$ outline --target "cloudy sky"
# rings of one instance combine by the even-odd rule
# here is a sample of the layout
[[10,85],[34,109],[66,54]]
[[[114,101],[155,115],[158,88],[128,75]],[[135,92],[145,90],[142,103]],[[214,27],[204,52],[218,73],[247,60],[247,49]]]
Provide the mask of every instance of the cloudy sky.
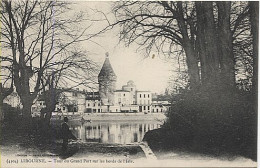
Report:
[[[157,55],[152,60],[152,55],[145,59],[143,51],[136,51],[138,46],[134,45],[129,47],[125,47],[123,42],[119,42],[118,34],[120,29],[116,27],[116,28],[111,31],[107,32],[98,38],[92,39],[94,41],[82,43],[82,48],[90,52],[90,57],[95,60],[101,67],[105,59],[105,53],[109,52],[110,61],[115,72],[117,76],[117,88],[120,89],[128,80],[133,80],[139,90],[149,90],[153,92],[162,93],[168,85],[169,79],[172,73],[173,65],[170,61],[164,58]],[[102,11],[111,22],[114,20],[113,14],[110,13],[111,9],[111,2],[95,2],[85,1],[75,2],[74,0],[75,5],[72,5],[72,9],[76,11],[80,10],[88,13],[88,17],[94,20],[98,20],[101,18],[105,18],[103,14],[95,11],[95,9]],[[107,21],[99,21],[94,23],[89,31],[92,33],[92,31],[95,32],[101,29],[107,25]]]

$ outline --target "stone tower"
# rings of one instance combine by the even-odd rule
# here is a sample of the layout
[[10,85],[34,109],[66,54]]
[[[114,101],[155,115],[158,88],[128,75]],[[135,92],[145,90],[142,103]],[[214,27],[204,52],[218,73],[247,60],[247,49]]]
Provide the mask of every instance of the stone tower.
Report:
[[106,53],[106,58],[100,72],[98,76],[99,88],[99,92],[102,104],[103,105],[113,105],[114,103],[114,92],[116,88],[116,84],[117,78],[116,74],[114,72],[109,60],[109,55],[110,54]]

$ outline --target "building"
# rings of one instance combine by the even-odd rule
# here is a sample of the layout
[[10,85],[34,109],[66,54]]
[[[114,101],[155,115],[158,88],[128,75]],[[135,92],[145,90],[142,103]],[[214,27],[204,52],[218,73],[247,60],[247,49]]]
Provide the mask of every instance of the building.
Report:
[[136,101],[139,107],[139,112],[150,113],[151,111],[151,107],[152,99],[151,92],[149,91],[136,91]]
[[127,91],[131,92],[130,93],[130,101],[131,103],[129,104],[136,104],[137,103],[135,99],[136,99],[135,95],[136,97],[136,86],[132,80],[131,80],[127,82],[127,85],[123,85],[122,88],[122,90]]
[[171,103],[169,102],[172,102],[171,98],[171,94],[170,96],[169,92],[168,89],[165,90],[165,94],[155,95],[153,96],[152,101],[152,112],[155,113],[160,113],[158,112],[164,113],[168,111],[170,111],[171,107]]
[[101,101],[99,92],[87,92],[86,95],[86,104],[85,102],[86,106],[84,107],[86,107],[84,111],[84,113],[101,113],[102,111]]
[[106,112],[120,112],[120,109],[118,105],[115,105],[114,94],[115,89],[116,91],[116,85],[117,77],[110,63],[109,59],[109,55],[110,54],[106,53],[106,58],[98,76],[99,89],[99,93],[101,106],[101,111]]
[[70,90],[65,89],[61,89],[61,93],[58,101],[56,107],[56,111],[60,111],[59,110],[63,113],[70,115],[70,114],[74,114],[76,113],[81,114],[84,112],[85,108],[86,100],[85,93],[84,91],[80,91],[77,87],[76,89],[68,89]]
[[152,102],[152,106],[151,104],[152,109],[152,113],[164,113],[170,110],[171,106],[171,102],[170,104],[169,101],[165,100],[163,101],[159,100],[155,100],[153,101]]
[[[91,92],[81,91],[78,89],[71,89],[69,90],[63,89],[55,111],[58,111],[68,115],[73,114],[78,114],[82,115],[86,113],[97,113],[130,112],[153,113],[163,112],[167,111],[169,107],[169,103],[167,102],[152,101],[153,97],[151,91],[144,91],[138,90],[136,86],[132,80],[129,80],[126,85],[123,85],[120,90],[116,90],[116,85],[117,77],[114,71],[110,62],[108,53],[106,53],[106,57],[102,67],[98,76],[99,91]],[[40,98],[36,104],[40,106],[45,103]]]
[[106,58],[100,72],[98,76],[99,90],[99,94],[102,101],[101,104],[104,105],[114,105],[114,92],[116,89],[116,85],[117,77],[110,63],[108,53],[106,53]]
[[[53,113],[53,115],[57,115],[59,112],[59,115],[63,114],[64,115],[82,115],[84,112],[86,108],[86,100],[85,91],[80,91],[78,88],[74,89],[70,89],[60,88],[55,91],[60,94],[59,95],[58,99],[56,101],[55,110]],[[32,106],[32,113],[38,113],[40,112],[42,108],[46,107],[44,99],[42,93],[37,97],[37,98],[33,105]]]

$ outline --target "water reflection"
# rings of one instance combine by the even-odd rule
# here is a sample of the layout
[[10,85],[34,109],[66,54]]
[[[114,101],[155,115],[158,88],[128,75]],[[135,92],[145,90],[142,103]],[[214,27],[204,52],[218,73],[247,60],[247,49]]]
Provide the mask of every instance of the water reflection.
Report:
[[109,143],[128,144],[142,141],[143,138],[145,133],[150,130],[156,129],[160,127],[160,123],[156,122],[149,122],[143,123],[139,122],[131,122],[133,121],[127,122],[111,122],[107,121],[109,122],[99,122],[87,123],[80,125],[71,125],[71,127],[73,134],[84,142],[92,142]]

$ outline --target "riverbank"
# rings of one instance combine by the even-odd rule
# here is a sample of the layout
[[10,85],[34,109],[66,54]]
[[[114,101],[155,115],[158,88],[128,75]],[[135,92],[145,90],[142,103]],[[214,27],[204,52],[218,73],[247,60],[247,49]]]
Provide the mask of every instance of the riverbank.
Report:
[[[142,120],[149,121],[161,121],[163,122],[166,118],[166,116],[162,113],[147,113],[149,114],[141,113],[87,113],[83,115],[84,120],[99,121],[138,121],[144,121]],[[79,120],[83,117],[78,115],[79,116],[69,116],[67,117],[71,120]],[[58,120],[59,120],[63,117],[56,116],[53,116],[52,119],[53,121]]]
[[[113,165],[115,162],[120,164],[122,166],[132,165],[135,161],[135,160],[146,159],[145,155],[138,143],[134,144],[127,144],[123,145],[119,144],[103,143],[83,142],[80,140],[74,141],[70,141],[69,143],[67,152],[65,153],[61,151],[62,141],[60,138],[56,137],[55,132],[51,132],[45,136],[49,138],[44,138],[41,136],[37,136],[37,134],[27,135],[19,131],[14,130],[10,131],[4,130],[1,134],[1,142],[0,140],[1,148],[1,158],[0,167],[17,167],[19,164],[19,167],[29,167],[37,165],[37,167],[51,167],[55,165],[55,167],[69,167],[73,166],[80,167],[80,166],[87,167],[93,167],[102,165]],[[79,165],[77,164],[82,163]]]
[[[1,167],[31,167],[37,165],[37,167],[197,167],[227,166],[230,167],[256,167],[257,164],[251,160],[241,157],[235,157],[231,160],[226,158],[216,157],[211,157],[204,155],[187,152],[184,152],[177,150],[160,151],[152,150],[156,157],[152,157],[152,159],[146,156],[139,143],[122,145],[118,144],[100,143],[94,143],[78,141],[71,141],[69,144],[69,148],[67,154],[61,154],[61,139],[49,139],[52,141],[40,142],[36,137],[30,136],[24,136],[18,131],[4,131],[1,135]],[[150,155],[149,149],[147,152]]]
[[[37,167],[214,167],[218,166],[225,167],[256,167],[257,163],[249,159],[242,157],[234,157],[231,159],[220,157],[211,157],[204,155],[185,152],[178,151],[158,152],[159,151],[154,152],[156,157],[152,159],[146,157],[144,153],[138,144],[125,145],[92,143],[71,142],[69,145],[69,149],[66,155],[59,155],[60,151],[60,143],[45,145],[41,147],[27,144],[27,145],[21,143],[10,148],[6,146],[2,146],[1,157],[1,167],[20,167],[30,167],[33,165],[37,165]],[[10,151],[7,154],[6,150]],[[13,161],[13,163],[9,162]]]
[[[151,149],[158,160],[164,161],[165,165],[171,166],[173,160],[175,166],[179,167],[213,167],[221,165],[221,166],[234,167],[257,167],[257,162],[252,159],[242,155],[234,153],[230,153],[226,151],[221,151],[217,150],[213,151],[207,150],[209,151],[198,151],[193,147],[182,145],[185,139],[182,139],[178,133],[174,133],[164,128],[158,128],[160,129],[155,129],[147,132],[143,139],[148,145]],[[196,145],[200,145],[198,141]],[[190,141],[194,141],[192,138]]]

